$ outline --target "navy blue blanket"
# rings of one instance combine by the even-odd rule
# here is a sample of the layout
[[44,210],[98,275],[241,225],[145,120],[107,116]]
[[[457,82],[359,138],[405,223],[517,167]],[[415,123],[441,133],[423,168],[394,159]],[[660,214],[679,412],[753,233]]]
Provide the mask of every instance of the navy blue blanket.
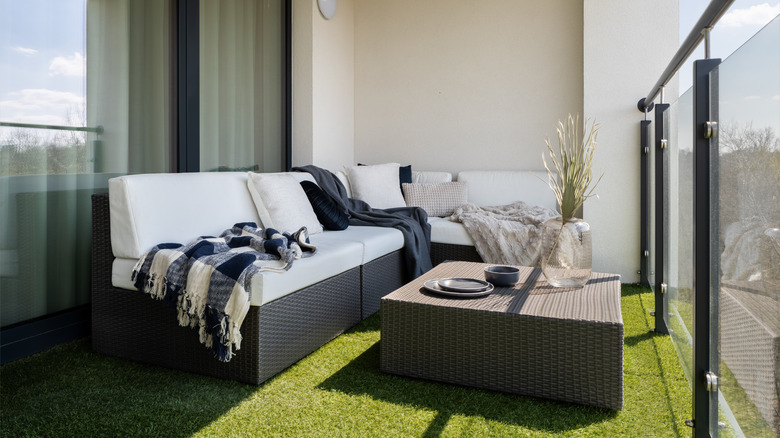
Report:
[[348,197],[346,189],[336,175],[329,171],[312,165],[292,168],[293,171],[308,172],[313,176],[321,189],[334,199],[348,216],[350,225],[367,226],[392,227],[400,230],[403,234],[405,241],[404,251],[407,271],[410,279],[416,278],[432,268],[430,256],[430,242],[431,228],[427,221],[427,214],[423,209],[416,207],[402,207],[386,209],[373,209],[366,202]]

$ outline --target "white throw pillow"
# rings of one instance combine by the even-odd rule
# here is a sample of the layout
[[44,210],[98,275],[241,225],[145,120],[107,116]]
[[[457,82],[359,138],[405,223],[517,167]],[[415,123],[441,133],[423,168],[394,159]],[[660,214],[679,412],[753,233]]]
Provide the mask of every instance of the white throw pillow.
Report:
[[249,190],[261,221],[264,228],[273,228],[281,232],[293,233],[299,230],[302,226],[306,226],[309,235],[321,233],[323,230],[302,187],[296,178],[289,174],[281,173],[259,173],[249,172],[247,181]]
[[347,192],[348,197],[353,197],[347,174],[343,171],[340,170],[335,172],[335,174],[338,179],[344,186]]
[[351,189],[353,198],[365,201],[373,208],[382,209],[406,206],[400,187],[399,172],[400,164],[396,163],[386,163],[388,164],[345,167]]

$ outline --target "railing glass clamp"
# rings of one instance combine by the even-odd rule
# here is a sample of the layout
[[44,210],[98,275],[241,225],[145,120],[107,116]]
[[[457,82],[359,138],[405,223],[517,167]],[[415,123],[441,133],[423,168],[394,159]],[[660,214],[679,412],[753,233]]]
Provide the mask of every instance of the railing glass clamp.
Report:
[[718,128],[718,122],[714,121],[709,121],[705,122],[705,133],[704,138],[707,139],[714,138],[717,136]]
[[718,388],[718,376],[715,374],[711,372],[707,372],[705,375],[706,383],[706,388],[707,392],[717,392]]

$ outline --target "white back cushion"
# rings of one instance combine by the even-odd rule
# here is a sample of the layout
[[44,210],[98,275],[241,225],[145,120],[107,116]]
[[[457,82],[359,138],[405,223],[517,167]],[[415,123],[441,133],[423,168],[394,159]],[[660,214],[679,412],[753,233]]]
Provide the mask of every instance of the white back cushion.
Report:
[[110,211],[112,248],[115,257],[137,259],[155,245],[165,242],[187,243],[200,235],[217,235],[237,222],[261,222],[247,187],[247,172],[203,172],[203,173],[155,174],[128,175],[109,180]]
[[396,163],[387,163],[378,165],[350,166],[345,168],[353,197],[367,203],[373,208],[382,209],[406,206],[400,187],[399,172],[400,165]]
[[335,174],[338,179],[344,186],[347,192],[348,197],[352,197],[351,187],[350,186],[347,174],[343,171],[340,171],[340,170],[335,172]]
[[452,174],[448,172],[434,171],[416,171],[412,170],[412,183],[437,183],[452,182]]
[[557,210],[557,202],[553,193],[547,184],[547,175],[545,171],[463,171],[458,174],[457,180],[468,184],[468,201],[479,206],[493,206],[504,205],[519,201],[532,205],[537,205]]
[[[306,226],[309,234],[320,234],[323,230],[305,192],[300,184],[300,179],[290,173],[262,173],[248,172],[248,186],[249,192],[255,204],[263,228],[272,228],[282,232],[294,233],[299,230],[302,226]],[[304,174],[312,178],[308,172]]]

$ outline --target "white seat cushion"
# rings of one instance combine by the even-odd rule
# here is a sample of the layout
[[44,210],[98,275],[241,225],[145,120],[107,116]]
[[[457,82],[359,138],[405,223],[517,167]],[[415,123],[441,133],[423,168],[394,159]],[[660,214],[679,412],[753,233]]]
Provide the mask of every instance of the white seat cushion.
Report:
[[327,231],[310,237],[310,241],[317,247],[317,253],[310,257],[294,261],[293,265],[286,273],[263,272],[253,278],[251,284],[251,305],[259,306],[306,287],[310,286],[353,268],[360,266],[363,255],[363,247],[361,243],[341,239],[331,234],[336,233]]
[[400,230],[393,228],[366,226],[354,226],[350,225],[347,229],[340,231],[333,231],[325,232],[335,236],[339,239],[347,241],[359,242],[364,246],[362,263],[366,263],[388,254],[403,247],[404,243],[404,237]]
[[429,217],[428,220],[431,226],[431,241],[435,243],[462,245],[470,246],[474,246],[473,240],[463,225],[458,222],[452,222],[444,218],[434,217]]
[[[311,257],[295,260],[290,270],[284,273],[263,272],[253,278],[250,286],[252,294],[250,304],[258,306],[274,300],[293,292],[309,286],[361,265],[364,252],[363,246],[360,242],[342,239],[332,233],[339,232],[324,232],[310,237],[310,241],[317,247],[317,253]],[[112,284],[116,287],[132,290],[136,290],[131,281],[132,270],[138,259],[118,259],[114,260],[112,271]]]
[[112,284],[114,287],[131,290],[137,290],[131,280],[132,270],[139,259],[115,258],[112,265]]

